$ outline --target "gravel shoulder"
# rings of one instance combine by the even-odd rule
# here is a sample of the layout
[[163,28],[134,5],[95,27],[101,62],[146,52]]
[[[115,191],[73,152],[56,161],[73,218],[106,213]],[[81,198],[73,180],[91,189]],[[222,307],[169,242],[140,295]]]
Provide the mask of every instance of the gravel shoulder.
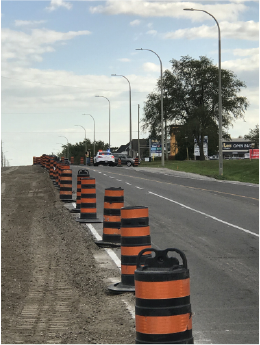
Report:
[[[127,309],[120,295],[114,295],[108,292],[107,287],[114,279],[120,280],[120,272],[116,266],[108,262],[104,266],[98,264],[94,257],[104,256],[104,250],[96,246],[91,235],[85,226],[76,222],[74,216],[64,207],[64,203],[59,200],[59,193],[53,185],[47,173],[39,166],[8,167],[2,170],[1,192],[2,208],[2,239],[1,243],[2,275],[2,343],[48,343],[91,344],[104,343],[130,344],[135,342],[135,328],[134,321]],[[125,294],[124,299],[133,303],[134,298],[133,294]]]

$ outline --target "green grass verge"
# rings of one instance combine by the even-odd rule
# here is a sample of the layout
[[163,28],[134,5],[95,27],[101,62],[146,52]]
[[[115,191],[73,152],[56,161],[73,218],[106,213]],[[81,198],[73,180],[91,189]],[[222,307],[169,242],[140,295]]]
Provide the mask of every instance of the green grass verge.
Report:
[[[180,171],[194,173],[219,179],[236,181],[253,183],[255,184],[259,184],[259,160],[254,160],[245,159],[241,160],[223,160],[223,176],[219,175],[219,160],[197,161],[165,161],[165,168],[171,169],[176,171]],[[156,160],[153,162],[146,162],[142,161],[140,167],[161,167],[161,160]]]

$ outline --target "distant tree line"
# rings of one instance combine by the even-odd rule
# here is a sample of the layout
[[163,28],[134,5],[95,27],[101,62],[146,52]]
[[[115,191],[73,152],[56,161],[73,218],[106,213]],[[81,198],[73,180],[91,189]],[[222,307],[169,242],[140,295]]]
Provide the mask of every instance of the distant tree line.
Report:
[[[163,103],[164,119],[165,137],[170,135],[170,125],[178,125],[179,129],[177,137],[178,153],[177,159],[184,159],[187,155],[187,147],[190,155],[193,154],[194,138],[200,147],[200,159],[204,161],[203,144],[204,135],[209,137],[209,154],[214,154],[218,152],[218,128],[219,113],[218,90],[218,69],[209,58],[203,56],[196,60],[188,56],[184,56],[179,61],[173,59],[170,61],[172,65],[171,70],[165,70],[163,74]],[[228,70],[221,69],[222,95],[222,124],[223,138],[228,140],[229,136],[225,131],[236,119],[244,117],[244,113],[249,105],[247,98],[239,95],[242,88],[246,87],[245,83],[239,80],[233,72]],[[144,106],[143,131],[148,129],[150,138],[160,140],[161,132],[161,81],[159,78],[155,91],[148,95]]]

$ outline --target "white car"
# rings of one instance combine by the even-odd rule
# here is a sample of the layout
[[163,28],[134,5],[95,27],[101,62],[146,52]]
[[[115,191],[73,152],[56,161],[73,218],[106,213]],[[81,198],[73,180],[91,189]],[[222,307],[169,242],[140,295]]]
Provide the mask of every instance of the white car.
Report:
[[107,151],[102,151],[102,150],[97,153],[97,154],[94,158],[94,166],[97,166],[101,164],[103,165],[107,165],[114,166],[115,164],[115,160],[114,156],[111,152]]

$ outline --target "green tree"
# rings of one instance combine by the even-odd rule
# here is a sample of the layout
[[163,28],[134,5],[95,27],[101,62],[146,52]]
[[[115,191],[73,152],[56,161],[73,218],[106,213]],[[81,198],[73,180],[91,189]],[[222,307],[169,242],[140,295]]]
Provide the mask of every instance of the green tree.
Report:
[[[189,141],[192,137],[196,139],[200,147],[200,159],[204,161],[203,144],[203,137],[212,133],[217,133],[212,138],[215,142],[215,147],[217,150],[218,124],[219,117],[218,106],[218,67],[213,65],[213,61],[203,56],[196,60],[188,56],[184,56],[179,61],[174,59],[170,61],[172,65],[172,71],[166,70],[163,75],[164,103],[164,120],[167,133],[169,132],[169,125],[174,123],[180,125],[180,135],[185,137],[188,127]],[[232,71],[222,69],[222,125],[223,129],[228,129],[237,118],[243,118],[245,111],[249,105],[247,98],[238,95],[242,88],[246,86],[244,82],[240,81]],[[144,108],[143,129],[149,129],[150,132],[155,131],[159,134],[161,133],[160,116],[160,80],[158,80],[156,91],[148,95]]]
[[245,135],[244,138],[247,139],[251,140],[255,145],[255,148],[258,149],[259,149],[259,125],[256,125],[254,129],[250,129],[250,130],[249,134]]

